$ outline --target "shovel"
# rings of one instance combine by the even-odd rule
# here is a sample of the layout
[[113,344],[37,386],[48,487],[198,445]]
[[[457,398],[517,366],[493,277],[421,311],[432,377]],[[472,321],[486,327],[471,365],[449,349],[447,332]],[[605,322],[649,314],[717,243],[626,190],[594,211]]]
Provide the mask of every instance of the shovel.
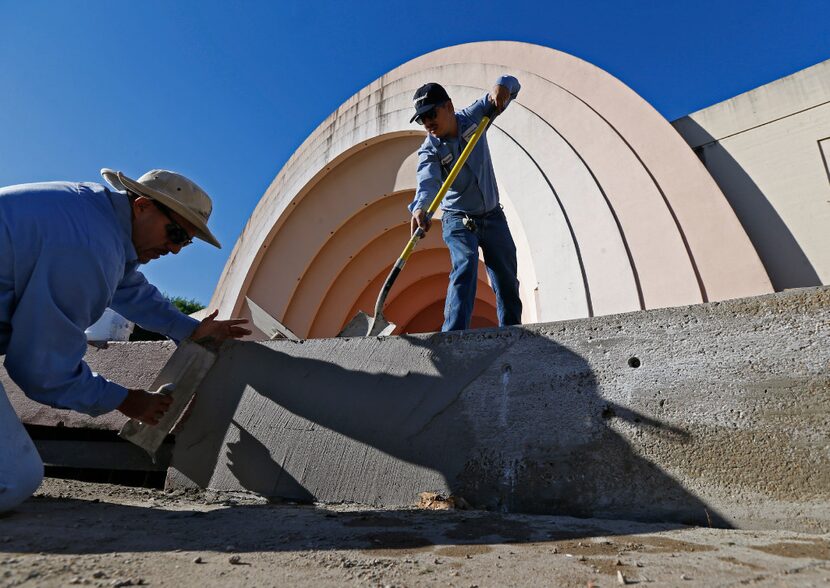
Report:
[[[347,324],[338,336],[342,337],[365,336],[383,336],[391,334],[397,326],[385,319],[382,312],[388,294],[401,271],[414,250],[419,240],[426,235],[422,228],[418,227],[411,237],[403,251],[397,260],[385,281],[375,304],[374,313],[372,317],[361,311]],[[427,210],[427,222],[431,219],[468,157],[487,127],[495,113],[495,107],[488,103],[490,108],[482,118],[461,154]]]

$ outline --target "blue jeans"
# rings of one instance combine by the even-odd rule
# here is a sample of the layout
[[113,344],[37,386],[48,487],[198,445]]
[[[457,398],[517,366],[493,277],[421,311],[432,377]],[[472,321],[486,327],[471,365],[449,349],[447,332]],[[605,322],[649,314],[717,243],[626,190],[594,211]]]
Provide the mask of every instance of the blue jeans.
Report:
[[447,211],[443,213],[442,226],[443,238],[450,251],[452,266],[444,313],[445,318],[442,331],[469,329],[476,294],[479,246],[483,250],[484,260],[497,301],[497,313],[500,326],[520,324],[522,308],[517,277],[516,249],[502,208],[498,206],[487,214],[471,217],[476,225],[475,231],[470,230],[463,225],[465,214]]

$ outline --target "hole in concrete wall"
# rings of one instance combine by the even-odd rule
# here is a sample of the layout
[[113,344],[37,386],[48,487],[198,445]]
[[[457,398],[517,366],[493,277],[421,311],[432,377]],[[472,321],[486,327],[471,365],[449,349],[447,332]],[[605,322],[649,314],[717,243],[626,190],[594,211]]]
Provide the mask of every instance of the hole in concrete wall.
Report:
[[636,368],[640,367],[641,363],[638,357],[631,357],[628,361],[628,366],[632,368]]

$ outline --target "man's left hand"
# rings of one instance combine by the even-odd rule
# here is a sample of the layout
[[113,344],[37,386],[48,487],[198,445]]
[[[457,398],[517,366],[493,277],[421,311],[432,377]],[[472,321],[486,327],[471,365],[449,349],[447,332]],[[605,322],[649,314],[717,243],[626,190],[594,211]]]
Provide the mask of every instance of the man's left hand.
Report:
[[490,102],[497,108],[498,112],[502,112],[509,102],[510,100],[510,92],[508,88],[502,85],[495,85],[493,88],[489,96]]
[[235,339],[251,334],[250,330],[238,325],[247,324],[249,320],[240,318],[225,320],[215,320],[219,310],[215,310],[202,321],[191,334],[190,338],[198,343],[220,343],[225,340],[230,338]]

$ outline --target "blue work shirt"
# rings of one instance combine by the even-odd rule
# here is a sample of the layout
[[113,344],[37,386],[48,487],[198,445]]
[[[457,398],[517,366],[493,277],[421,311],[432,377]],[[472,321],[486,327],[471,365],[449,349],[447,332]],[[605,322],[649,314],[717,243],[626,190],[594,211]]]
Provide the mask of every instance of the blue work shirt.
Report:
[[5,366],[10,376],[31,399],[54,407],[74,410],[95,416],[116,409],[127,396],[127,389],[92,372],[83,360],[87,345],[84,332],[109,307],[145,328],[179,340],[188,337],[199,323],[179,311],[137,270],[138,260],[132,241],[131,205],[127,195],[94,183],[49,182],[0,188],[0,354],[5,354]]
[[[489,94],[486,94],[465,109],[455,113],[458,124],[458,137],[443,139],[428,135],[418,152],[417,181],[418,185],[415,198],[408,208],[412,212],[419,208],[426,211],[487,110]],[[494,209],[499,203],[499,194],[485,131],[443,199],[441,206],[442,210],[461,212],[473,215],[481,215]],[[520,84],[515,77],[502,75],[495,84],[505,86],[510,91],[511,101],[518,95]]]

